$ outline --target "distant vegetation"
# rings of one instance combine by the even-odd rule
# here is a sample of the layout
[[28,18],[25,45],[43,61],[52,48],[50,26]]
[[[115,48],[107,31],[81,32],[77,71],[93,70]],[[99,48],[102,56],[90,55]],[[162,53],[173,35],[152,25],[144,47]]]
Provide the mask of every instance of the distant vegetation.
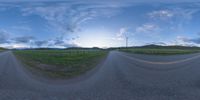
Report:
[[0,52],[6,50],[5,48],[0,47]]
[[200,48],[198,47],[193,47],[177,46],[164,46],[152,45],[148,45],[146,46],[138,47],[122,48],[118,49],[121,51],[133,53],[139,54],[143,54],[158,55],[168,55],[183,54],[187,54],[200,52]]
[[52,78],[69,78],[77,76],[86,72],[97,66],[98,63],[106,56],[107,52],[107,51],[99,49],[68,49],[66,50],[17,50],[14,52],[19,59],[27,65],[29,66],[28,68],[32,70],[33,71],[40,72],[38,73]]

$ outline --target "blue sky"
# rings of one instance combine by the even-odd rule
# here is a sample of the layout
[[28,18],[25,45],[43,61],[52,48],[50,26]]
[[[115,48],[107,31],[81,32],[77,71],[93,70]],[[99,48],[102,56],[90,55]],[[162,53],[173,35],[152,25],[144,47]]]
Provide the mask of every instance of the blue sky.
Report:
[[197,0],[161,0],[163,1],[155,0],[106,0],[97,1],[93,0],[67,0],[63,1],[49,0],[48,1],[42,0],[14,0],[0,1],[0,47],[13,48],[40,47],[56,47],[61,48],[78,46],[79,47],[114,47],[125,46],[125,37],[129,37],[129,46],[137,46],[149,44],[170,45],[199,46],[200,46],[200,2]]

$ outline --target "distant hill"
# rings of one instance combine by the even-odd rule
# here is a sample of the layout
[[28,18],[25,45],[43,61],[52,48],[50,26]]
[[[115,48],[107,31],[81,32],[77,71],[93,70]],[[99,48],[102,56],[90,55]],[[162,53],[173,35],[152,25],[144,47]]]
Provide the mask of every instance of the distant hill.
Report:
[[[164,46],[152,44],[149,45],[140,46],[128,47],[129,48],[141,48],[154,49],[191,49],[200,50],[200,47],[192,46],[182,46],[178,45]],[[111,50],[118,49],[122,49],[127,47],[119,47],[117,48],[108,48]]]
[[[125,47],[113,47],[105,49],[100,48],[96,47],[91,48],[77,47],[72,47],[68,48],[32,48],[18,49],[15,50],[113,50],[127,48]],[[164,46],[152,44],[148,45],[141,46],[127,47],[130,48],[140,48],[155,49],[191,49],[200,50],[200,47],[190,46],[181,46],[177,45],[169,46]],[[5,50],[5,48],[1,48],[0,46],[0,50]]]
[[200,47],[190,46],[192,47],[186,46],[181,46],[177,45],[169,46],[165,46],[155,45],[151,44],[153,45],[148,45],[137,47],[135,48],[156,48],[163,49],[161,48],[166,49],[200,49]]
[[102,50],[102,49],[97,47],[89,48],[75,47],[72,47],[68,48],[30,48],[18,49],[15,50]]
[[90,48],[78,47],[73,47],[69,48],[66,48],[66,50],[101,50],[103,48],[94,47]]

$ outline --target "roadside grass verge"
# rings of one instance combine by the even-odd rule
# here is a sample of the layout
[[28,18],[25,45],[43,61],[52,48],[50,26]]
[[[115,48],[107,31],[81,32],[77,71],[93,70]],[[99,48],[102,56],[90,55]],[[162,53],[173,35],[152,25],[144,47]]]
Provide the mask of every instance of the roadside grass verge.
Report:
[[200,49],[181,49],[167,48],[168,49],[162,48],[122,48],[124,49],[120,49],[120,51],[132,53],[138,54],[142,54],[155,55],[167,55],[165,56],[170,55],[174,55],[187,54],[196,53],[200,52]]
[[14,53],[31,71],[49,78],[71,78],[82,74],[88,71],[97,66],[98,63],[106,57],[107,53],[107,51],[101,50],[16,50],[18,51],[14,51]]
[[0,52],[2,52],[6,50],[5,48],[0,47]]

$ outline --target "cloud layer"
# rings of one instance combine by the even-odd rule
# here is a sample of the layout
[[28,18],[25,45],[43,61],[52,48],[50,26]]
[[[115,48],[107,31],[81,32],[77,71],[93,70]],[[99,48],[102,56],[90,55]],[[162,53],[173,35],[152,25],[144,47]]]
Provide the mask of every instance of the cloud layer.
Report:
[[97,4],[85,4],[81,2],[58,2],[54,3],[48,2],[50,3],[43,3],[39,5],[32,5],[28,7],[23,7],[23,9],[21,9],[23,14],[23,16],[36,15],[37,15],[47,20],[51,28],[56,28],[58,31],[59,32],[64,34],[78,32],[76,31],[80,30],[80,25],[88,20],[98,17],[109,17],[113,16],[118,13],[119,13],[119,9],[117,9],[114,5],[114,7],[111,5],[104,5],[99,3]]
[[[34,47],[66,47],[79,46],[80,41],[76,41],[80,38],[77,33],[81,33],[82,29],[86,27],[89,31],[91,27],[95,26],[98,27],[104,25],[108,28],[110,28],[111,32],[104,32],[110,34],[107,36],[114,36],[112,37],[108,37],[110,41],[114,40],[119,42],[125,40],[125,37],[132,37],[137,41],[144,41],[148,43],[159,43],[161,42],[156,42],[158,38],[154,37],[164,37],[168,35],[179,34],[186,34],[185,27],[189,22],[193,20],[194,15],[200,11],[200,3],[196,3],[196,1],[187,0],[181,1],[176,0],[172,0],[157,2],[161,0],[150,0],[152,1],[143,0],[139,1],[135,0],[119,0],[115,1],[111,0],[105,0],[101,1],[91,0],[80,1],[76,0],[60,1],[51,0],[47,2],[46,0],[41,1],[25,0],[27,2],[22,2],[22,0],[15,0],[9,1],[4,2],[0,0],[0,11],[5,11],[6,12],[10,11],[17,14],[16,18],[23,19],[29,18],[29,21],[32,21],[31,24],[36,24],[31,26],[25,22],[21,22],[27,24],[19,25],[18,22],[15,26],[7,25],[11,28],[1,28],[0,33],[0,44],[22,45],[31,45]],[[174,39],[183,43],[189,43],[200,44],[200,38],[179,38]],[[101,30],[96,30],[90,35],[101,34]],[[46,37],[42,34],[48,34],[57,34],[50,37]],[[40,24],[44,24],[44,30],[40,29]],[[89,25],[91,21],[95,21],[90,25]],[[86,37],[91,37],[86,34]],[[137,11],[134,9],[139,9]],[[94,32],[99,31],[96,33]]]
[[0,44],[7,43],[11,42],[9,41],[10,35],[6,30],[4,30],[0,29]]

